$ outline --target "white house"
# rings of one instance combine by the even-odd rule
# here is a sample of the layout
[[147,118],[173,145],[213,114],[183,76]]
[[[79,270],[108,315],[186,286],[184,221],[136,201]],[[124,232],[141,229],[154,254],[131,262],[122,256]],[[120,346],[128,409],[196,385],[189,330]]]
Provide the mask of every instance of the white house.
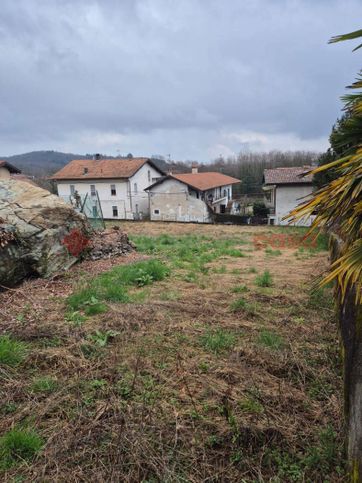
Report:
[[0,160],[0,179],[7,179],[11,178],[13,174],[20,174],[21,172],[20,170],[12,165],[6,161]]
[[155,182],[165,174],[148,158],[101,159],[97,156],[93,159],[73,160],[52,176],[57,183],[58,195],[64,199],[68,200],[78,194],[83,200],[86,195],[95,201],[99,199],[104,219],[137,219],[149,216],[149,203],[148,196],[144,191],[146,187]]
[[215,172],[198,172],[198,168],[194,166],[191,173],[175,174],[170,174],[158,180],[146,189],[149,194],[150,216],[151,220],[186,222],[212,222],[212,213],[225,213],[228,205],[232,198],[232,185],[241,182],[238,179]]
[[[304,175],[313,168],[310,166],[304,166],[302,167],[283,167],[271,169],[264,169],[264,187],[263,185],[265,204],[270,209],[269,220],[269,224],[276,225],[288,225],[288,219],[282,220],[288,214],[310,195],[313,191],[312,175]],[[310,216],[297,222],[297,226],[310,226],[314,217]]]

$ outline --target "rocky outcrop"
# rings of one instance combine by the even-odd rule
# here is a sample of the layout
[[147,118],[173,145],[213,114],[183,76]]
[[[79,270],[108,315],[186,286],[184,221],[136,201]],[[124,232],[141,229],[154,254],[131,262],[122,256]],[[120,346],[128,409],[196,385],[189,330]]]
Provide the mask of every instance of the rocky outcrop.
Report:
[[43,189],[25,182],[16,180],[1,180],[0,185],[0,285],[11,286],[31,275],[42,276],[48,276],[60,270],[68,268],[77,261],[77,256],[63,240],[70,240],[73,233],[79,234],[87,240],[89,229],[88,224],[84,216],[78,213],[58,197]]

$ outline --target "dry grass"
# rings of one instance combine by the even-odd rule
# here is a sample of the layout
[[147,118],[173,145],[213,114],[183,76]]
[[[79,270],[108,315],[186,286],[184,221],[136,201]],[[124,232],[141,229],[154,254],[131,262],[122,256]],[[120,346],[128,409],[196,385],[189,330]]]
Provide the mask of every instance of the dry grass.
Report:
[[[61,279],[28,281],[17,291],[0,294],[0,303],[5,309],[0,316],[0,331],[29,344],[29,354],[20,367],[0,367],[2,393],[0,435],[14,426],[34,427],[47,444],[33,462],[2,470],[1,481],[11,481],[16,476],[28,481],[222,482],[227,481],[343,481],[341,405],[341,379],[339,373],[336,329],[332,307],[311,302],[308,285],[312,277],[323,271],[327,263],[326,254],[315,252],[298,258],[295,248],[281,248],[282,255],[273,257],[254,244],[254,234],[269,232],[268,227],[243,227],[149,223],[121,223],[131,235],[158,236],[165,233],[178,237],[191,234],[220,239],[240,240],[245,257],[220,256],[206,264],[207,270],[198,271],[191,277],[189,268],[176,266],[160,250],[156,256],[171,266],[171,277],[135,291],[146,290],[143,303],[120,304],[111,303],[108,312],[83,319],[65,316],[65,298],[73,292],[81,279],[111,268],[103,262],[80,264]],[[260,274],[269,269],[273,277],[273,287],[257,287],[252,267]],[[49,378],[57,382],[52,391],[31,390],[37,378]],[[232,289],[238,286],[247,286],[242,295],[248,305],[234,312],[230,305],[241,296]],[[112,265],[142,258],[145,254],[112,261]]]

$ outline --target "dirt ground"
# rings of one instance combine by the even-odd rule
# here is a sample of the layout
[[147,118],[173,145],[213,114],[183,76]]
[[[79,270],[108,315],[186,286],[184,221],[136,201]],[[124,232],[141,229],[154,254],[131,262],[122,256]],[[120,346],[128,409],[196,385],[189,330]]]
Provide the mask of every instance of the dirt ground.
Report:
[[[310,292],[310,283],[325,271],[328,263],[327,252],[302,246],[301,230],[275,227],[229,226],[139,222],[121,222],[120,226],[142,250],[116,259],[80,263],[65,274],[50,280],[29,280],[16,289],[0,293],[0,332],[28,344],[27,358],[17,367],[1,366],[0,435],[15,427],[33,428],[43,438],[44,446],[34,459],[0,469],[1,481],[224,482],[344,481],[343,441],[341,407],[341,382],[336,324],[330,290]],[[84,282],[113,267],[155,257],[170,267],[170,277],[135,290],[142,293],[142,301],[127,303],[109,302],[107,312],[78,319],[78,314],[70,313],[66,301]],[[229,240],[234,250],[198,264],[197,248],[210,240],[216,243]],[[179,251],[184,239],[195,252],[195,262],[178,264],[172,246]],[[52,379],[52,390],[34,390],[34,379]],[[269,286],[259,286],[265,270],[272,276]],[[142,249],[150,240],[155,242],[155,251]]]

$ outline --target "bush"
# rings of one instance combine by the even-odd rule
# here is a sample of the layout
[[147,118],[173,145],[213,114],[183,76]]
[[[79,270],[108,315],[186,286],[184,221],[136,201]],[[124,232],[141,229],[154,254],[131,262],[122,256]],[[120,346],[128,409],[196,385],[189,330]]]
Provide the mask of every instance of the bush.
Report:
[[254,216],[261,217],[267,217],[269,213],[269,209],[266,207],[265,203],[261,202],[254,202],[253,207],[253,212]]

